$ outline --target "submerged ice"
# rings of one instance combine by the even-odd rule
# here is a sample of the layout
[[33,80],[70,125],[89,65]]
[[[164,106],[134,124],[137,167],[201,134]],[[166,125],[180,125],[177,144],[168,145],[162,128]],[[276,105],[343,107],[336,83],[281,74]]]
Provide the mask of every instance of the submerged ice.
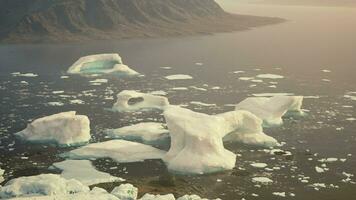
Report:
[[77,61],[69,68],[67,72],[71,74],[107,74],[112,73],[120,75],[129,76],[135,76],[139,75],[139,73],[133,70],[127,66],[128,65],[123,64],[122,59],[119,54],[98,54],[96,55],[92,55],[86,56],[81,58]]
[[69,112],[65,112],[52,115],[41,118],[35,120],[31,123],[27,125],[26,129],[15,134],[18,135],[17,136],[26,141],[44,143],[54,143],[60,145],[73,145],[85,143],[89,141],[91,137],[90,134],[90,122],[87,116],[83,115],[76,115],[76,111],[71,111]]
[[278,125],[282,123],[282,118],[287,112],[291,113],[302,114],[303,112],[301,109],[303,98],[302,96],[275,96],[271,97],[250,97],[237,104],[236,110],[245,110],[250,112],[254,114],[263,120],[265,124],[270,125]]

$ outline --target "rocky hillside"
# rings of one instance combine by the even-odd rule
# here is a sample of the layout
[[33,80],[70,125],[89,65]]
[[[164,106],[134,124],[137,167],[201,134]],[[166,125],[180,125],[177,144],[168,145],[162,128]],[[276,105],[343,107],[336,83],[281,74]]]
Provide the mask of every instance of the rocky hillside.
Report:
[[207,33],[238,30],[241,30],[256,26],[280,22],[280,19],[227,14],[214,0],[0,0],[0,40],[3,42],[34,42],[79,41],[93,39],[116,39],[138,37],[149,37],[183,35],[188,35],[200,33]]

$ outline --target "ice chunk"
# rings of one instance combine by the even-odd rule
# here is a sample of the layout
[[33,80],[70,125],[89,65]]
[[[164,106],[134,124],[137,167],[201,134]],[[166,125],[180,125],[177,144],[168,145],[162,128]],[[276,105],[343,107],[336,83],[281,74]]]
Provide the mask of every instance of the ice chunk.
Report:
[[136,200],[138,195],[138,189],[131,184],[122,184],[119,186],[114,188],[112,192],[110,193],[112,194],[119,198],[121,200]]
[[193,77],[189,75],[181,74],[178,74],[174,75],[170,75],[165,77],[166,79],[171,80],[182,80],[193,79]]
[[241,102],[236,106],[236,110],[246,110],[254,114],[265,122],[266,125],[280,125],[282,122],[282,118],[287,112],[291,112],[301,114],[304,112],[301,109],[303,98],[302,96],[275,96],[270,98],[264,97],[251,97],[246,99]]
[[165,97],[142,93],[130,90],[124,90],[117,95],[117,102],[114,104],[112,109],[115,111],[135,111],[143,109],[163,109],[170,104],[167,98]]
[[190,104],[198,106],[211,107],[217,106],[216,105],[216,104],[202,103],[204,102],[195,101],[191,101]]
[[257,78],[270,79],[280,79],[284,78],[284,76],[273,74],[261,74],[256,76]]
[[10,74],[14,75],[12,76],[25,77],[38,77],[38,75],[33,73],[25,73],[15,72]]
[[267,167],[267,164],[265,163],[252,163],[250,164],[252,167],[259,168],[263,168]]
[[89,188],[78,181],[73,179],[69,180],[62,178],[58,175],[50,174],[41,174],[41,175],[26,177],[22,177],[10,180],[4,187],[0,187],[0,198],[6,198],[26,196],[43,195],[61,195],[78,193],[83,192],[89,192]]
[[58,162],[53,164],[54,167],[59,169],[62,170],[61,177],[65,178],[66,179],[75,179],[88,186],[103,183],[113,182],[124,181],[124,179],[117,177],[111,176],[111,175],[107,173],[101,172],[95,169],[91,162],[87,160],[64,160],[66,161]]
[[18,200],[120,200],[120,199],[111,194],[110,194],[105,190],[101,188],[95,187],[89,192],[84,192],[72,194],[57,195],[43,196],[34,196],[28,197],[12,198],[15,200],[15,199]]
[[5,171],[0,168],[0,182],[1,184],[4,180],[3,175]]
[[270,178],[264,177],[254,177],[253,176],[252,181],[256,183],[267,184],[273,183],[273,182]]
[[61,155],[73,159],[89,159],[106,158],[110,158],[120,163],[124,163],[135,162],[143,161],[147,159],[161,159],[166,152],[144,144],[122,140],[112,140],[104,142],[89,144],[89,145],[76,149]]
[[71,74],[103,74],[114,73],[119,75],[130,76],[135,76],[139,75],[139,73],[133,70],[126,65],[123,64],[121,57],[117,54],[99,54],[95,55],[91,55],[87,56],[81,58],[77,61],[69,68],[67,72]]
[[91,139],[90,132],[90,122],[87,116],[81,115],[76,115],[76,111],[72,111],[68,112],[64,112],[41,118],[35,120],[31,123],[27,125],[27,128],[20,132],[15,134],[24,140],[32,142],[47,143],[45,142],[54,143],[60,145],[68,146],[82,144],[87,142]]
[[[223,145],[222,138],[223,132],[226,128],[222,127],[227,124],[223,118],[194,112],[187,109],[174,106],[170,106],[164,113],[165,118],[170,132],[171,140],[171,147],[168,153],[164,157],[163,159],[166,163],[169,170],[180,173],[185,173],[200,174],[225,170],[232,169],[235,165],[236,158],[235,154],[225,149]],[[190,162],[186,162],[188,158]]]
[[282,197],[286,197],[286,192],[273,192],[272,194],[276,196]]
[[[209,200],[205,198],[203,198],[199,197],[201,196],[196,195],[192,194],[194,195],[185,195],[181,197],[180,197],[176,200]],[[217,200],[221,200],[219,199],[214,199]]]
[[150,122],[144,122],[146,123],[141,123],[116,129],[110,129],[106,131],[107,135],[112,138],[134,139],[138,139],[144,142],[155,142],[167,139],[169,136],[168,130],[166,129],[164,124],[160,123]]
[[175,200],[175,198],[173,194],[159,195],[146,194],[139,200]]
[[282,96],[291,96],[295,94],[291,93],[258,93],[256,94],[252,94],[253,96],[258,97],[267,97]]

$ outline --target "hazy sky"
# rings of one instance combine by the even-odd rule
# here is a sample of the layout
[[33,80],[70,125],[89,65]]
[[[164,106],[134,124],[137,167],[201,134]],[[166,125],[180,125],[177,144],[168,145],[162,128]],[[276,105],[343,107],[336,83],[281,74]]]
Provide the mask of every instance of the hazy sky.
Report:
[[273,4],[281,4],[286,5],[284,4],[291,5],[307,5],[326,6],[356,6],[356,0],[217,0],[217,2],[233,2],[250,3],[254,3]]

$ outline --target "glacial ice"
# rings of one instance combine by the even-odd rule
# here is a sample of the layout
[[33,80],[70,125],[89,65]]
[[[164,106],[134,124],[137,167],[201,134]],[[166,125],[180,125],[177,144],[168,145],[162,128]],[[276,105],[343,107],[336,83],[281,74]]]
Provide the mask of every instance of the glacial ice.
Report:
[[122,139],[131,139],[143,141],[145,143],[149,143],[161,141],[166,139],[169,137],[169,133],[164,124],[160,123],[150,122],[143,122],[145,123],[140,123],[116,129],[110,129],[106,130],[107,135],[111,138]]
[[138,195],[138,188],[135,187],[131,184],[121,184],[121,185],[114,188],[111,193],[112,194],[117,197],[121,200],[136,200]]
[[42,143],[54,143],[59,145],[68,146],[76,145],[85,143],[89,141],[91,137],[90,134],[90,122],[87,116],[83,115],[76,115],[76,111],[72,111],[68,112],[64,112],[41,118],[35,120],[31,123],[27,125],[26,129],[17,133],[15,135],[26,141]]
[[5,171],[0,168],[0,182],[1,184],[4,180],[3,175]]
[[8,198],[26,196],[32,196],[36,195],[40,196],[45,195],[60,195],[73,194],[83,192],[89,192],[89,188],[78,181],[73,179],[69,180],[62,178],[58,175],[50,174],[41,174],[41,175],[25,177],[16,178],[11,180],[4,185],[4,187],[0,187],[0,198]]
[[111,176],[110,174],[98,171],[95,168],[91,163],[91,161],[85,160],[65,160],[65,161],[54,163],[52,167],[62,170],[62,172],[60,176],[66,179],[75,179],[88,186],[97,184],[102,183],[115,182],[124,181],[124,179],[117,177]]
[[175,200],[175,198],[173,194],[159,195],[157,195],[149,194],[148,193],[146,194],[141,198],[139,199],[142,200]]
[[139,143],[122,140],[112,140],[104,142],[89,144],[80,148],[71,151],[66,153],[62,154],[63,157],[67,157],[71,159],[77,159],[90,160],[100,158],[110,158],[114,160],[119,163],[123,163],[138,162],[143,161],[147,159],[161,159],[166,152],[150,146]]
[[95,187],[89,192],[83,192],[72,194],[51,195],[45,196],[31,196],[15,198],[11,198],[14,200],[120,200],[120,199],[109,193],[105,190],[101,188]]
[[181,74],[178,74],[174,75],[170,75],[165,77],[166,79],[171,80],[182,80],[193,79],[193,77],[189,75]]
[[301,109],[303,98],[302,96],[275,96],[270,98],[266,97],[250,97],[237,104],[236,110],[245,110],[250,112],[254,114],[258,117],[262,119],[266,125],[279,125],[283,123],[282,118],[287,112],[292,113],[302,114],[303,112]]
[[107,74],[111,73],[126,76],[135,76],[139,75],[139,73],[133,70],[126,65],[123,64],[122,59],[119,55],[120,54],[99,54],[95,55],[91,55],[87,56],[81,58],[77,61],[69,68],[67,72],[71,74]]
[[131,90],[124,90],[117,95],[117,100],[112,109],[115,111],[133,111],[151,109],[163,109],[170,104],[167,98],[165,97],[142,93]]

